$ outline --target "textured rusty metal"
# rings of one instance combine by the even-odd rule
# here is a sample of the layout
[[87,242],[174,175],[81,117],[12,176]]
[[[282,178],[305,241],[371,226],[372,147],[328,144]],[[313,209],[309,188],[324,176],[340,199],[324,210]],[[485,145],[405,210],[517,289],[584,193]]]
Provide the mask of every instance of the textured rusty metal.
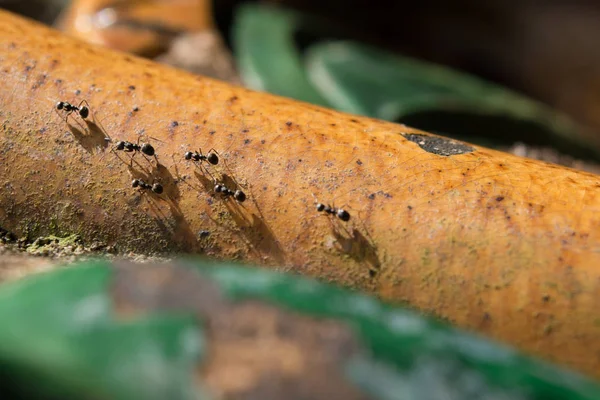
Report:
[[[393,301],[406,301],[417,308],[514,344],[530,352],[600,376],[600,229],[600,177],[474,146],[472,151],[454,155],[435,155],[402,134],[427,134],[401,125],[353,116],[229,85],[86,44],[6,13],[0,13],[0,120],[3,128],[0,137],[0,219],[2,227],[20,235],[79,233],[84,242],[103,242],[124,251],[202,253],[215,258],[237,259],[291,270],[373,292]],[[157,160],[137,154],[130,168],[130,155],[112,151],[104,136],[136,142],[139,134],[156,148]],[[201,149],[205,152],[214,147],[220,154],[221,162],[206,172],[183,159],[184,151]],[[85,99],[92,109],[87,123],[74,113],[65,122],[52,108],[60,100],[76,104]],[[244,190],[249,198],[242,204],[215,196],[213,177]],[[353,218],[347,223],[320,215],[315,209],[315,200],[347,209]],[[164,194],[141,193],[130,187],[133,178],[162,182]]]

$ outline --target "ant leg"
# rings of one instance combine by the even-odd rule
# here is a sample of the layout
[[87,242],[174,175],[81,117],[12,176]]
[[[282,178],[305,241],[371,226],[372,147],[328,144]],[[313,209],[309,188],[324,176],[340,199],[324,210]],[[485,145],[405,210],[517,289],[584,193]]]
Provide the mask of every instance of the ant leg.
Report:
[[64,116],[64,119],[65,123],[69,124],[68,123],[68,118],[73,112],[73,110],[68,111]]
[[73,111],[69,111],[64,114],[61,114],[54,106],[53,108],[54,110],[61,120],[63,120],[67,125],[68,123],[68,117],[72,112]]
[[63,113],[62,115],[56,107],[53,107],[54,112],[59,116],[59,118],[63,119],[64,115]]
[[204,172],[210,176],[215,182],[216,180],[216,179],[208,169],[202,165],[200,165],[200,168],[204,170]]
[[154,137],[149,136],[145,135],[141,135],[142,137],[146,137],[153,140],[161,143],[165,143],[165,142]]
[[336,209],[345,209],[345,206],[347,209],[348,205],[346,204],[345,204],[339,207],[336,207],[334,203],[333,205],[333,208]]
[[[205,169],[207,171],[203,166],[203,163],[201,159],[200,159],[196,161],[193,157],[192,160],[194,167],[200,169],[203,174],[205,173]],[[203,155],[202,154],[200,149],[200,153],[199,153],[196,151],[197,154]]]
[[[65,123],[68,125],[70,125],[68,121],[68,117],[76,110],[72,109],[65,114],[64,119]],[[77,125],[81,130],[83,133],[86,129],[84,125],[82,125],[82,123],[80,121],[76,120],[76,122],[75,122]]]
[[[153,166],[150,158],[143,153],[141,153],[144,158],[149,165],[153,168],[155,167]],[[161,165],[159,162],[156,154],[155,154],[151,157],[153,157],[156,163],[156,168],[157,168]]]
[[91,107],[88,102],[85,99],[83,100],[79,103],[78,108],[81,108],[81,105],[84,104],[91,110]]
[[359,211],[357,216],[357,220],[360,224],[371,247],[376,248],[375,242],[370,233],[369,234],[369,229],[368,229],[362,216],[361,217],[361,212]]
[[[140,147],[140,141],[143,135],[138,135],[136,143],[139,149]],[[133,159],[136,154],[137,156],[138,151],[134,150],[131,159],[131,167],[133,164]],[[142,154],[146,160],[147,162],[147,160],[144,154]],[[141,154],[141,149],[139,151]]]
[[131,156],[130,159],[130,166],[132,169],[133,165],[133,161],[135,160],[133,160],[135,156],[137,153],[137,151],[133,151]]
[[236,188],[237,189],[238,189],[242,188],[242,184],[241,186],[234,177],[234,175],[232,171],[224,161],[223,160],[223,165],[227,172],[226,176],[231,179],[231,181],[235,184]]
[[[136,144],[140,150],[133,150],[133,153],[131,159],[131,166],[133,163],[133,157],[138,153],[142,154],[142,155],[147,162],[151,165],[153,164],[148,160],[148,159],[145,154],[141,151],[140,142],[141,138],[145,135],[139,135],[137,139]],[[136,162],[140,167],[141,168],[142,168],[140,164]],[[158,160],[157,163],[158,165]]]
[[[106,151],[105,153],[104,151],[99,160],[100,161],[102,161],[106,155]],[[116,156],[116,153],[112,147],[110,149],[111,153],[112,151]],[[109,138],[105,138],[105,142],[107,143],[111,141],[112,140],[106,140]],[[117,156],[118,158],[118,155]]]
[[173,154],[171,154],[171,158],[173,162],[172,166],[173,166],[174,170],[174,174],[176,178],[176,184],[183,183],[187,185],[193,189],[197,190],[198,189],[191,184],[184,178],[186,177],[182,177],[179,171],[178,164],[179,166],[179,161],[175,160],[175,158]]

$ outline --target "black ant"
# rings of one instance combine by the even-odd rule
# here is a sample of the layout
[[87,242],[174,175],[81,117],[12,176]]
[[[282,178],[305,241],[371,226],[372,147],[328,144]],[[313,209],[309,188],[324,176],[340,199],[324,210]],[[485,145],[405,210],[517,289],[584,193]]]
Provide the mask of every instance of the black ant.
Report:
[[146,155],[151,156],[155,156],[155,151],[154,147],[150,144],[146,143],[138,144],[140,143],[134,143],[127,141],[118,141],[115,146],[115,150],[129,152],[141,152]]
[[339,208],[334,207],[320,203],[316,203],[316,208],[318,212],[324,212],[327,214],[333,215],[337,216],[340,220],[345,221],[349,221],[350,219],[350,215],[346,210]]
[[184,155],[185,160],[192,160],[198,162],[203,162],[201,161],[207,162],[213,165],[217,165],[219,161],[219,157],[214,149],[212,149],[205,155],[203,154],[201,148],[200,151],[193,151],[195,152],[187,151]]
[[[147,143],[139,143],[140,139],[139,137],[137,143],[121,140],[116,142],[116,144],[112,151],[122,151],[130,153],[134,153],[131,158],[131,164],[133,164],[133,158],[138,152],[150,157],[154,156],[156,160],[156,153],[155,149],[151,144]],[[105,141],[112,142],[112,139],[106,136]]]
[[226,198],[233,196],[233,198],[237,201],[241,203],[245,201],[246,199],[246,195],[243,191],[239,190],[240,189],[234,191],[226,187],[224,184],[216,183],[214,189],[215,193],[220,193]]
[[155,193],[159,194],[163,193],[163,189],[162,185],[158,183],[153,183],[155,184],[151,185],[139,179],[134,179],[131,184],[133,188],[138,188],[142,190],[150,190]]
[[[82,100],[78,106],[73,105],[68,102],[60,101],[56,103],[56,109],[60,111],[60,110],[64,110],[67,112],[65,116],[65,121],[69,115],[75,111],[84,119],[89,116],[89,104],[86,100]],[[88,106],[81,106],[85,103]]]

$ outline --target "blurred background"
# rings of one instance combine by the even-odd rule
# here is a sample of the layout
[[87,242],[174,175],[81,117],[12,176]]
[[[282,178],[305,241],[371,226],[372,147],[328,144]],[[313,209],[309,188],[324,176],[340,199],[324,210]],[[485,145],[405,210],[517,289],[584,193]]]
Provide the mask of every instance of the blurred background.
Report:
[[574,0],[533,1],[422,0],[418,2],[371,0],[266,0],[253,2],[232,0],[0,0],[1,7],[38,20],[84,40],[156,60],[191,72],[349,112],[408,124],[415,127],[509,152],[594,172],[600,172],[600,78],[600,50],[595,39],[600,36],[600,3]]

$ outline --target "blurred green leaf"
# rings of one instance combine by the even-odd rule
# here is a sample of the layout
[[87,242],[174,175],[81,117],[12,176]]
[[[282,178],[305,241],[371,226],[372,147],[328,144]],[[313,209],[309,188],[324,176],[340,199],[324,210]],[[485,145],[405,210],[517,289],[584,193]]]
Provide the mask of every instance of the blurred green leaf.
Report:
[[[85,263],[4,285],[0,289],[0,398],[78,399],[210,399],[210,392],[204,395],[197,371],[204,354],[211,351],[210,330],[206,339],[199,325],[197,310],[215,307],[215,297],[197,294],[215,287],[218,295],[232,304],[265,302],[293,314],[301,314],[343,323],[355,332],[362,351],[355,352],[342,368],[347,378],[376,400],[467,399],[571,400],[600,398],[600,385],[578,375],[522,355],[512,349],[450,327],[406,309],[385,305],[374,298],[298,276],[222,263],[188,260],[187,265],[200,274],[198,283],[190,278],[189,269],[179,264],[170,264],[158,270],[151,269],[161,265],[133,265],[139,283],[128,281],[127,290],[142,294],[148,307],[142,316],[124,318],[117,315],[111,290],[116,274],[115,266],[107,262]],[[178,293],[177,303],[170,302],[170,314],[162,311],[160,293]],[[222,327],[233,326],[241,314],[223,312]],[[246,331],[242,339],[249,346],[255,345],[252,334]],[[154,292],[143,285],[153,282],[162,291]],[[274,379],[260,384],[279,385],[278,379]],[[179,291],[184,280],[188,291]],[[221,305],[214,312],[227,311]],[[196,291],[190,284],[200,284]],[[248,361],[241,355],[241,363]]]
[[[115,319],[108,290],[111,271],[105,263],[90,263],[36,276],[0,287],[0,392],[11,394],[8,398],[83,399],[196,399],[192,386],[191,371],[202,350],[202,339],[200,330],[192,316],[170,315],[157,315],[134,321],[119,321]],[[197,346],[185,345],[195,339]]]
[[236,20],[233,26],[233,46],[239,72],[245,84],[254,89],[297,99],[319,105],[328,106],[327,102],[312,86],[307,79],[299,52],[296,48],[294,41],[294,33],[302,23],[302,15],[292,11],[286,11],[275,7],[264,5],[244,4],[236,9]]

